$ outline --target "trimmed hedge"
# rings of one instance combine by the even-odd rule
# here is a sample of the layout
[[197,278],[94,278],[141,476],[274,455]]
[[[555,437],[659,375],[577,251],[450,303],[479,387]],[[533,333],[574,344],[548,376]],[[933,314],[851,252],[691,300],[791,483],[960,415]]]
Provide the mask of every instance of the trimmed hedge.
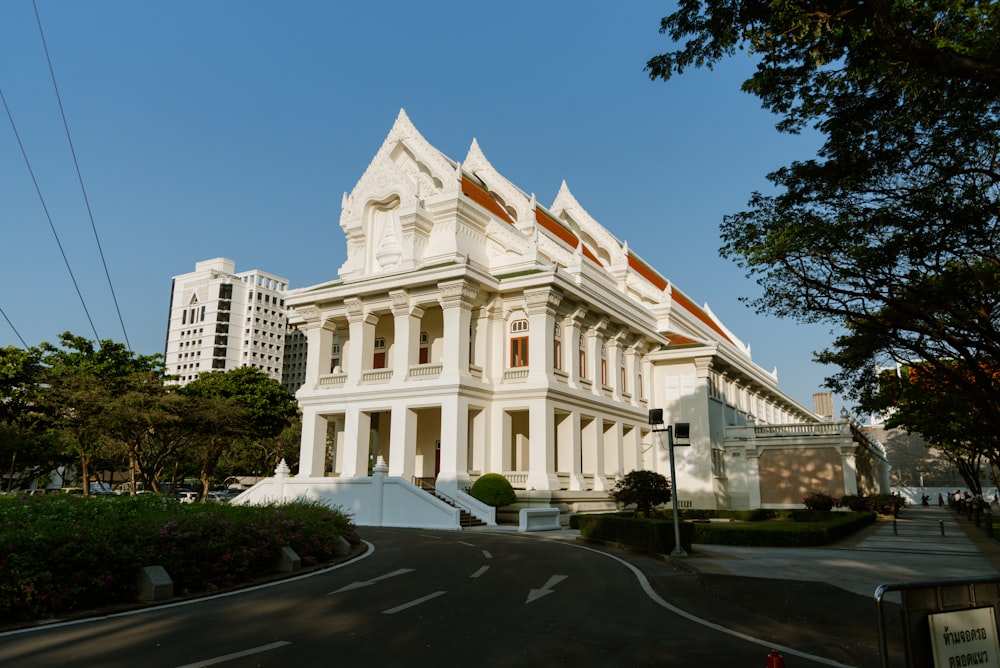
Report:
[[[682,515],[695,515],[693,522],[687,519],[680,526],[682,548],[690,552],[692,543],[727,545],[784,547],[822,546],[844,538],[875,521],[876,512],[843,512],[799,510],[785,511],[764,510],[760,511],[685,511]],[[664,517],[642,519],[619,513],[595,515],[571,515],[569,527],[579,529],[582,537],[586,539],[621,545],[653,553],[667,554],[673,551],[674,539],[672,519],[667,512]],[[738,521],[713,523],[705,521],[714,517],[730,518]],[[738,519],[740,515],[754,519]]]
[[694,542],[704,544],[774,547],[812,547],[826,545],[846,537],[875,521],[876,516],[874,512],[793,511],[787,520],[778,520],[761,523],[710,523],[694,525]]
[[[672,520],[656,518],[639,518],[617,514],[574,515],[571,519],[571,526],[574,519],[584,539],[617,544],[656,554],[668,554],[674,550],[674,526]],[[684,523],[680,526],[681,548],[690,551],[695,533],[693,524]]]

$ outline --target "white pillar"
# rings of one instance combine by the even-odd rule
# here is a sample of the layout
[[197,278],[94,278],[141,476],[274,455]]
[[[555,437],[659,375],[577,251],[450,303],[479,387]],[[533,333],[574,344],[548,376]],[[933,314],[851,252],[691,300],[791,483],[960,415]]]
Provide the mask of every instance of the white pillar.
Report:
[[325,475],[325,455],[327,428],[327,420],[325,416],[319,414],[316,408],[308,407],[303,409],[303,418],[300,444],[299,475],[305,477],[319,477]]
[[371,424],[371,417],[369,413],[362,411],[355,407],[351,407],[348,411],[346,418],[343,469],[341,473],[341,477],[349,478],[354,477],[367,477],[368,473],[369,444]]
[[586,489],[586,483],[582,473],[581,430],[580,411],[572,411],[569,417],[565,422],[567,423],[565,431],[569,439],[567,450],[569,454],[568,468],[569,474],[569,490],[578,491]]
[[434,486],[449,496],[453,496],[458,490],[467,488],[471,483],[468,471],[467,441],[468,433],[468,409],[465,401],[454,395],[443,400],[441,409],[440,469]]
[[329,364],[335,327],[330,323],[321,320],[317,322],[309,322],[300,328],[306,337],[307,345],[307,360],[304,387],[311,389],[317,386],[319,376],[330,373]]
[[554,469],[555,460],[554,451],[551,445],[555,442],[553,424],[553,411],[545,400],[537,400],[530,405],[529,412],[529,448],[527,486],[529,490],[559,490],[559,481]]
[[356,384],[360,382],[363,371],[371,368],[374,350],[375,326],[377,322],[377,316],[364,314],[363,305],[360,299],[352,298],[344,301],[348,308],[348,315],[351,352],[346,358],[347,383]]
[[[401,382],[405,380],[409,372],[410,367],[416,364],[419,357],[419,340],[420,320],[424,313],[423,309],[410,307],[408,296],[404,290],[390,292],[390,297],[393,302],[392,310],[394,318],[394,340],[392,361],[394,382]],[[390,472],[393,468],[391,456],[390,458]]]
[[438,284],[443,317],[444,350],[441,376],[456,378],[469,376],[469,338],[472,303],[478,293],[478,287],[473,283],[463,280]]
[[415,468],[417,425],[417,414],[404,405],[397,405],[392,408],[390,427],[390,450],[388,475],[398,477],[402,477],[409,482],[414,477]]
[[529,377],[543,381],[551,375],[554,366],[553,353],[553,337],[556,308],[562,300],[561,292],[548,288],[525,290],[524,294],[529,323]]

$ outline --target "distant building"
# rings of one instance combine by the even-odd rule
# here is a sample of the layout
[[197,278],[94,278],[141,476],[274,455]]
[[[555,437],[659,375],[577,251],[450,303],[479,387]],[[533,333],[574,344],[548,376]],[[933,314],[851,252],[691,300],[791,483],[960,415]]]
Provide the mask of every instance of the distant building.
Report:
[[462,163],[432,147],[402,112],[355,188],[344,196],[340,222],[348,248],[338,279],[289,293],[290,320],[308,339],[304,382],[297,394],[303,418],[298,474],[289,479],[287,466],[243,496],[245,502],[305,496],[351,507],[359,523],[411,526],[457,526],[457,514],[417,487],[432,487],[470,513],[491,521],[463,492],[483,473],[501,473],[512,483],[523,506],[555,506],[568,513],[614,509],[609,493],[618,479],[636,468],[670,474],[666,435],[650,425],[651,409],[662,410],[664,424],[690,423],[690,444],[678,448],[675,487],[682,508],[801,508],[803,496],[814,491],[837,496],[888,490],[888,466],[882,449],[846,417],[831,424],[780,391],[776,371],[765,371],[751,359],[750,349],[713,314],[664,277],[586,212],[564,183],[548,208],[499,173],[474,141]]
[[304,384],[306,375],[307,343],[305,335],[294,325],[288,324],[285,331],[283,364],[281,381],[283,386],[289,393],[294,394]]
[[221,257],[196,263],[194,272],[173,276],[169,322],[165,350],[166,373],[177,377],[177,383],[185,384],[197,378],[200,373],[211,371],[225,371],[245,366],[258,368],[274,379],[281,381],[284,359],[284,346],[287,321],[285,302],[288,285],[287,279],[257,270],[235,273],[235,262]]
[[817,415],[826,420],[832,421],[835,415],[834,411],[833,394],[828,392],[813,393],[813,399],[814,411]]

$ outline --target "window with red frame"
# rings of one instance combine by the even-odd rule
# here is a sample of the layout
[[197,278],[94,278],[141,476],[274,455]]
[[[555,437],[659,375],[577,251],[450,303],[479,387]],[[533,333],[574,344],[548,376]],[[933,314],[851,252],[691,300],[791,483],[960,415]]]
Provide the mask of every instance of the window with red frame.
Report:
[[511,322],[510,330],[511,334],[510,345],[510,367],[515,368],[520,367],[524,367],[528,365],[528,349],[529,337],[527,336],[528,328],[528,321],[525,319],[519,319]]

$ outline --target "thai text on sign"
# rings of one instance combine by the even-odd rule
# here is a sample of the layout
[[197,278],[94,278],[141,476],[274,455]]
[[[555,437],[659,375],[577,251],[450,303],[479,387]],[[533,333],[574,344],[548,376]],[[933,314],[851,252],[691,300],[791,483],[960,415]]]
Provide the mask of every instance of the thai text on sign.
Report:
[[935,668],[1000,668],[1000,649],[993,607],[983,607],[928,615]]

